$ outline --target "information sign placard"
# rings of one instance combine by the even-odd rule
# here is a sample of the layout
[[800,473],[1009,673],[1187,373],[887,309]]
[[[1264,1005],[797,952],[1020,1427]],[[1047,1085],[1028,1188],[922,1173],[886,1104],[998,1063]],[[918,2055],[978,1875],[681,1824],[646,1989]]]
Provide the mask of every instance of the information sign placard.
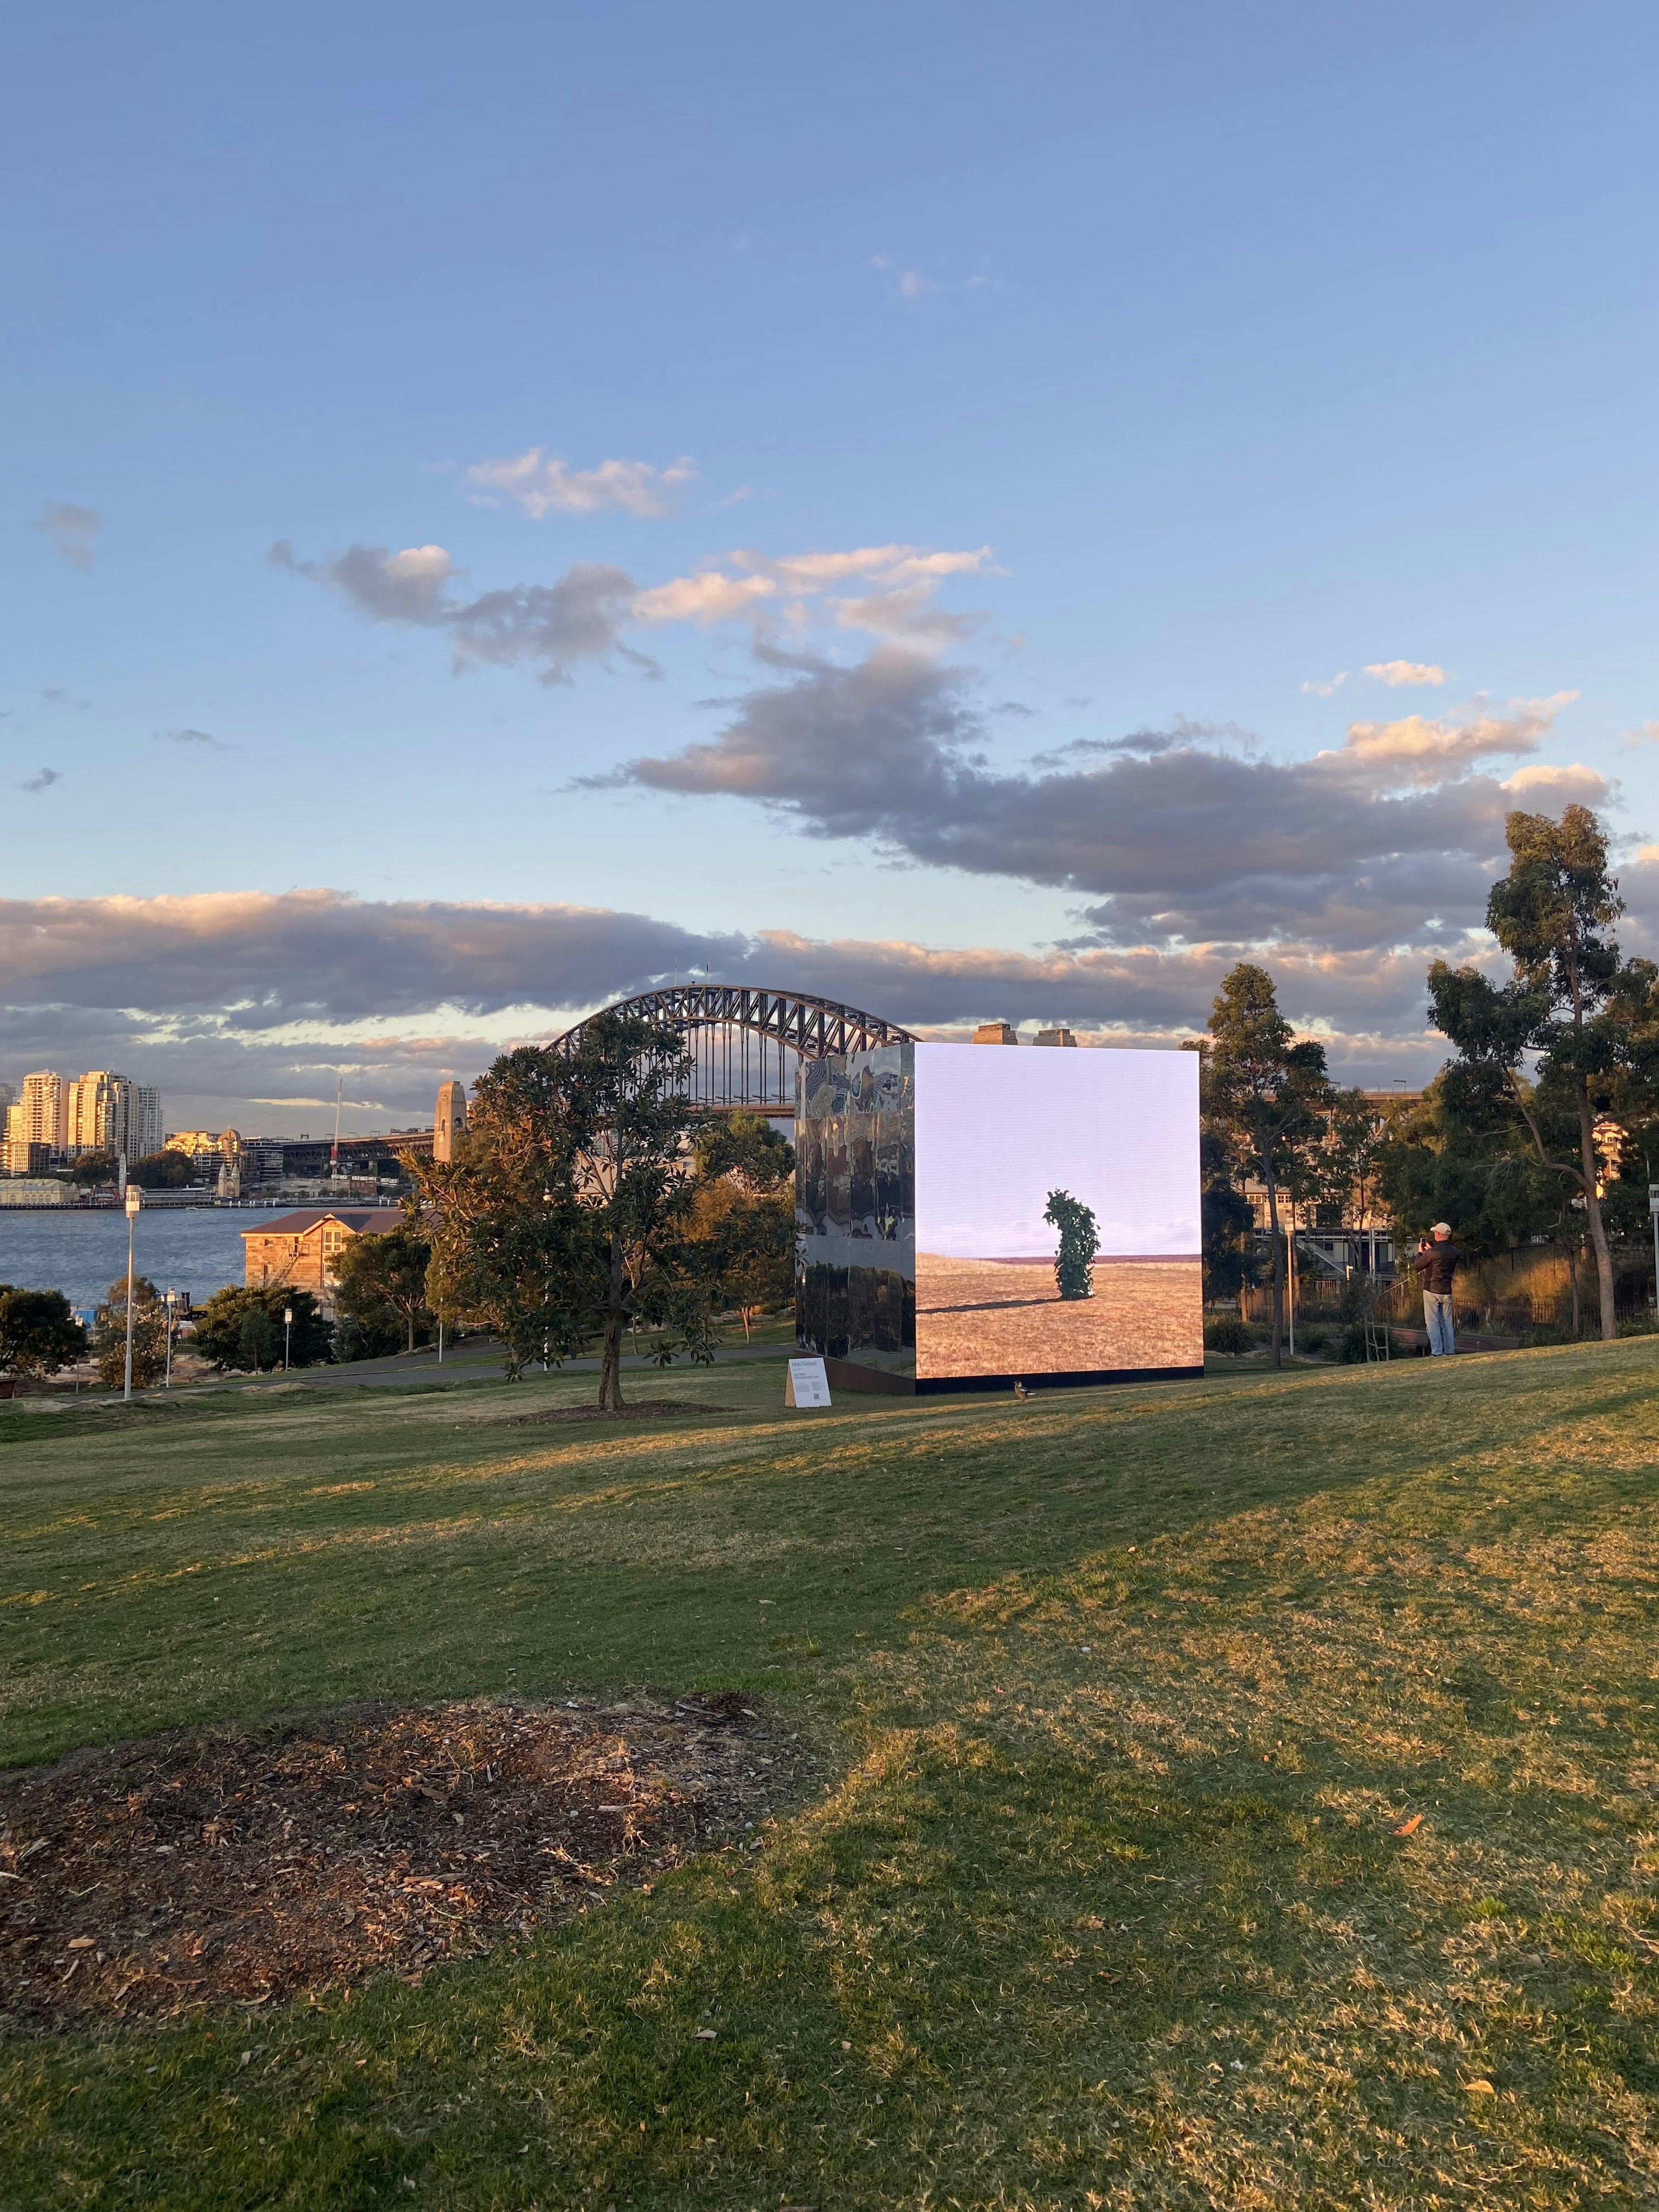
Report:
[[788,1374],[786,1388],[786,1405],[793,1407],[829,1407],[831,1401],[824,1362],[822,1357],[791,1358],[788,1362]]

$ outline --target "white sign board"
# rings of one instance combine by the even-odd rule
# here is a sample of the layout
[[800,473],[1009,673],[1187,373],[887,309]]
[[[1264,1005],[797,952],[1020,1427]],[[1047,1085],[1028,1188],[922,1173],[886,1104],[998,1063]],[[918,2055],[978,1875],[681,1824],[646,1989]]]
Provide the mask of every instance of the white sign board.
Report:
[[830,1407],[831,1401],[824,1362],[822,1358],[790,1358],[786,1389],[786,1406],[796,1407]]
[[1649,1188],[1650,1214],[1659,1217],[1659,1184],[1650,1183]]

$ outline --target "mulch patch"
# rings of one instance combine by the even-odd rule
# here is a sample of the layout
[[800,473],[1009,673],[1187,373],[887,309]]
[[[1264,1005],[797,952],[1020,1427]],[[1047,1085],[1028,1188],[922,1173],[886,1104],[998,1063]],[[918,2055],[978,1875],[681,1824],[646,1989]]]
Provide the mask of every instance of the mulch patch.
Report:
[[618,1409],[585,1405],[557,1407],[508,1418],[506,1425],[515,1425],[546,1422],[563,1422],[648,1418],[671,1413],[687,1414],[729,1414],[739,1410],[731,1407],[687,1402],[683,1401],[647,1399],[629,1401]]
[[0,2019],[13,2027],[70,2030],[100,2019],[170,2018],[203,2005],[272,2003],[392,1971],[414,1981],[428,1968],[569,1917],[617,1885],[649,1887],[657,1875],[793,1798],[807,1760],[799,1744],[738,1692],[659,1705],[469,1703],[416,1711],[360,1707],[278,1733],[182,1732],[72,1755],[55,1766],[0,1778]]

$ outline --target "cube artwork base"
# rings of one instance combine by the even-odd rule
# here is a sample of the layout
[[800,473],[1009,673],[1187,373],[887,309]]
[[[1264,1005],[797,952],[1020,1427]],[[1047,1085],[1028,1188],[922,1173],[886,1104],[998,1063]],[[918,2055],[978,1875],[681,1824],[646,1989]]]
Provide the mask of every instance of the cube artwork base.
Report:
[[[1057,1054],[906,1043],[801,1064],[797,1097],[797,1334],[801,1348],[823,1356],[832,1389],[911,1395],[1188,1378],[1203,1374],[1196,1055],[1108,1048]],[[1056,1265],[1060,1226],[1045,1213],[1071,1220],[1073,1246],[1092,1222],[1092,1251],[1063,1296]]]

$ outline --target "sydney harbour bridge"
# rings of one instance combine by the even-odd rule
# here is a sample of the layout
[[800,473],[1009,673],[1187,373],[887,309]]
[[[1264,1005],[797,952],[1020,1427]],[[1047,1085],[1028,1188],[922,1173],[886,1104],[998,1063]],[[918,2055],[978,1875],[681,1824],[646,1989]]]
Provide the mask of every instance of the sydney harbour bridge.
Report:
[[[915,1042],[912,1032],[874,1015],[829,999],[756,987],[688,982],[638,994],[603,1011],[608,1013],[639,1017],[672,1025],[684,1034],[691,1059],[690,1094],[696,1104],[711,1109],[743,1108],[777,1115],[793,1112],[799,1062],[885,1044]],[[579,1048],[585,1022],[556,1039],[549,1049],[569,1054]]]

